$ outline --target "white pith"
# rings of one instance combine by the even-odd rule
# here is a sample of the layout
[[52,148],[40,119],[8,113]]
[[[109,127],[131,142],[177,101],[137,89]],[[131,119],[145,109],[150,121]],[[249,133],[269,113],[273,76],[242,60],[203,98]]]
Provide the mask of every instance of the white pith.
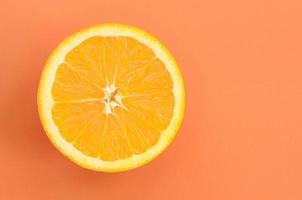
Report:
[[[104,95],[103,101],[104,105],[104,113],[108,115],[111,114],[113,114],[114,108],[118,106],[121,107],[122,107],[122,98],[118,93],[115,94],[115,93],[116,91],[117,93],[118,87],[117,89],[114,84],[110,84],[112,85],[107,86],[103,89]],[[114,93],[115,95],[113,101],[112,98]]]

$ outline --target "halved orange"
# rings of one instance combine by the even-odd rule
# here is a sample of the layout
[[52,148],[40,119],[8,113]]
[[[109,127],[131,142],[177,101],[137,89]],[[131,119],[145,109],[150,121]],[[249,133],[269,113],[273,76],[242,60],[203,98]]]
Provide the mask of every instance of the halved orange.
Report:
[[165,47],[156,39],[149,34],[139,29],[130,26],[118,24],[103,24],[86,29],[74,34],[66,39],[53,51],[44,68],[41,78],[38,93],[38,107],[41,120],[46,133],[55,147],[71,160],[83,167],[97,171],[112,172],[128,170],[145,164],[161,153],[170,143],[176,134],[183,118],[184,108],[184,88],[182,78],[175,60]]

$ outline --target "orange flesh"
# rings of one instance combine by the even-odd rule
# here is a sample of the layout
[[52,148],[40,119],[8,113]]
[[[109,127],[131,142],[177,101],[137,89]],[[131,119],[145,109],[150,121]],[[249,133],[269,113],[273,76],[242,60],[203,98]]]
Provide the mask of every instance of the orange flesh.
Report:
[[[98,36],[86,40],[69,52],[66,56],[64,62],[58,68],[52,90],[52,95],[55,102],[52,111],[53,118],[62,136],[79,150],[90,157],[98,157],[103,160],[110,161],[128,158],[135,154],[143,153],[157,143],[163,131],[167,128],[173,115],[174,99],[172,90],[173,84],[170,75],[163,64],[148,47],[129,37],[104,37]],[[113,86],[112,90],[107,95],[105,90]]]

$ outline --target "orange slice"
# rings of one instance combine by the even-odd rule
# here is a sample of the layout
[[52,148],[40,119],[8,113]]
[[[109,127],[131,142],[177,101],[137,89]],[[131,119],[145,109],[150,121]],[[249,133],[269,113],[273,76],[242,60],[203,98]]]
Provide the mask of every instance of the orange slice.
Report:
[[106,24],[89,28],[74,34],[66,39],[54,50],[45,66],[41,77],[38,94],[38,105],[40,117],[44,128],[51,141],[62,153],[80,166],[97,171],[112,172],[128,170],[142,165],[150,161],[162,152],[170,143],[176,134],[183,118],[184,106],[184,90],[183,81],[175,60],[164,46],[157,40],[146,32],[133,27],[117,24]]

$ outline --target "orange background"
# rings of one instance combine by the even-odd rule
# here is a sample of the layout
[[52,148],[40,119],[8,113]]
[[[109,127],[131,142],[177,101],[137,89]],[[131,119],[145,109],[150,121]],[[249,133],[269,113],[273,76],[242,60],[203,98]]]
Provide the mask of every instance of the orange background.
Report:
[[[175,1],[155,0],[151,1],[133,0],[122,1],[78,0],[43,0],[2,0],[0,10],[1,27],[0,36],[0,88],[1,92],[0,105],[0,200],[31,199],[77,200],[84,199],[143,199],[147,200],[156,199],[252,200],[302,200],[302,57],[302,3],[298,0],[195,0]],[[65,158],[51,145],[41,127],[38,117],[36,102],[36,93],[41,70],[51,50],[65,37],[82,28],[106,22],[118,22],[137,26],[153,34],[169,48],[178,62],[186,83],[186,112],[182,127],[175,140],[167,151],[147,166],[129,172],[113,174],[98,173],[80,168]]]

